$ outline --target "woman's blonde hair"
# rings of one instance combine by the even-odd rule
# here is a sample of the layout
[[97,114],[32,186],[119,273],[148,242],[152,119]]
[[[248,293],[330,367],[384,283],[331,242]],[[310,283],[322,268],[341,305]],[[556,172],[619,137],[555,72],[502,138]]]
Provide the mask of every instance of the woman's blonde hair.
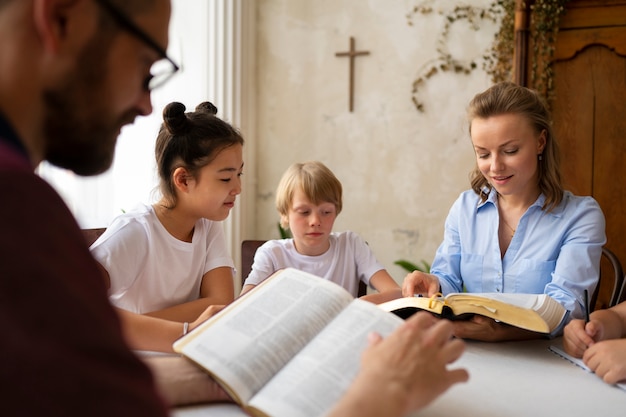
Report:
[[[490,117],[506,114],[516,114],[527,118],[537,136],[545,131],[546,143],[543,151],[538,158],[538,185],[540,190],[545,196],[545,201],[542,209],[549,212],[559,205],[563,197],[563,188],[560,170],[560,152],[553,133],[551,117],[544,99],[535,91],[511,82],[501,82],[478,94],[471,100],[468,111],[469,131],[471,138],[471,123],[475,118],[486,119]],[[485,201],[492,187],[476,165],[470,176],[471,188]]]

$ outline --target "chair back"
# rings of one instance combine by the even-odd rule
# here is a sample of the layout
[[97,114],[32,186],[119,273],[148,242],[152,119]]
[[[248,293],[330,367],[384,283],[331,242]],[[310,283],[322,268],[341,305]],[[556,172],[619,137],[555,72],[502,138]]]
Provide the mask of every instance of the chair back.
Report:
[[603,246],[601,260],[599,281],[590,301],[592,307],[592,311],[612,307],[620,302],[620,298],[626,296],[623,292],[624,280],[624,272],[620,261],[613,251]]
[[243,240],[241,247],[241,274],[242,286],[251,271],[254,258],[256,251],[260,246],[266,242],[266,240]]
[[88,246],[90,246],[103,234],[106,229],[107,228],[93,228],[91,229],[82,229],[82,232],[86,242]]
[[618,304],[626,301],[626,275],[622,284],[622,287],[618,296],[617,303]]

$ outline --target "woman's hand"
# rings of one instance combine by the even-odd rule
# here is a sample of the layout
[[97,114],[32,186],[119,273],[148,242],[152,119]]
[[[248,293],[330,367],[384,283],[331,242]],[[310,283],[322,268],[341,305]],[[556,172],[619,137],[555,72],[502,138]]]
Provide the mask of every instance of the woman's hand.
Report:
[[461,320],[453,322],[454,330],[453,332],[455,337],[463,339],[468,339],[489,342],[494,342],[512,340],[526,340],[539,338],[541,334],[505,324],[484,316],[479,315],[475,315],[469,320]]
[[437,276],[418,271],[414,271],[406,276],[403,282],[402,289],[402,293],[403,297],[411,297],[417,294],[427,295],[429,297],[439,292],[440,290],[440,284]]

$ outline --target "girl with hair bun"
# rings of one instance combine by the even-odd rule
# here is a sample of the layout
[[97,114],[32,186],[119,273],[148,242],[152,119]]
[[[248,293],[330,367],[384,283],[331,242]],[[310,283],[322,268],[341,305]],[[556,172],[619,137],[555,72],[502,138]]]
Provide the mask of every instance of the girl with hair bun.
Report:
[[[234,264],[227,247],[221,222],[227,218],[241,189],[243,138],[237,130],[216,116],[217,108],[209,102],[202,103],[192,112],[187,112],[183,104],[174,102],[167,105],[163,112],[163,123],[156,140],[155,155],[159,179],[160,199],[154,205],[143,205],[114,219],[105,232],[90,248],[93,255],[100,265],[108,287],[110,300],[120,313],[127,338],[134,349],[171,351],[171,343],[201,322],[198,318],[210,305],[225,305],[234,299]],[[164,320],[146,320],[145,316]]]

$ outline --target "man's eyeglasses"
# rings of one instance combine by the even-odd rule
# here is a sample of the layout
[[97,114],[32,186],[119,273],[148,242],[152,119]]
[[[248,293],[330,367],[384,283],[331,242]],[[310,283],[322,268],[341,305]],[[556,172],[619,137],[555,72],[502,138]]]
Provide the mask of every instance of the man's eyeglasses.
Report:
[[144,88],[150,91],[162,85],[170,79],[180,68],[167,54],[165,50],[160,46],[148,35],[141,29],[128,17],[107,0],[96,0],[116,21],[121,27],[136,37],[157,52],[160,58],[152,66],[150,70],[150,76],[145,80]]

